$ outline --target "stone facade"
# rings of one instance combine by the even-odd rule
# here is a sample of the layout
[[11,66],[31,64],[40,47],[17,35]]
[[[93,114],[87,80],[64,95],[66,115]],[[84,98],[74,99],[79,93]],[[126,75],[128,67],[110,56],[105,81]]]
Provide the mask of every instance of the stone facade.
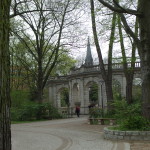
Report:
[[[87,48],[87,52],[85,60],[85,63],[79,68],[75,68],[70,71],[69,75],[65,76],[51,77],[49,80],[48,85],[47,83],[49,90],[49,101],[52,101],[54,105],[58,107],[59,109],[61,106],[61,101],[60,96],[61,90],[66,87],[69,91],[69,99],[70,107],[74,107],[76,103],[80,104],[81,109],[81,113],[85,113],[84,114],[88,113],[88,106],[90,101],[89,96],[89,92],[90,88],[93,83],[97,84],[98,88],[98,102],[99,107],[106,108],[107,106],[107,102],[105,86],[104,82],[101,75],[101,71],[99,65],[93,65],[93,60],[91,52],[89,37],[88,39]],[[123,65],[120,63],[116,63],[112,65],[113,73],[113,80],[116,80],[120,85],[120,92],[123,97],[127,96],[126,95],[126,79],[123,72]],[[140,77],[140,63],[136,62],[138,63],[135,63],[135,73],[134,77]],[[107,72],[107,70],[108,66],[106,63],[105,68]],[[131,63],[129,63],[127,67],[131,67]]]
[[[81,108],[81,113],[85,113],[84,114],[88,113],[88,109],[87,108],[89,104],[90,100],[89,99],[89,90],[90,86],[94,83],[96,83],[98,87],[98,103],[99,107],[103,107],[103,108],[107,107],[107,101],[106,94],[105,85],[102,78],[101,73],[99,66],[94,66],[90,67],[80,66],[82,67],[71,70],[69,75],[65,76],[59,76],[54,78],[50,78],[48,83],[49,93],[49,101],[52,101],[56,107],[61,107],[60,98],[61,89],[66,88],[69,90],[69,99],[70,107],[74,107],[75,105],[75,103],[80,103]],[[120,66],[120,64],[119,63],[117,67],[115,63],[116,69],[114,66],[113,71],[113,79],[118,81],[120,85],[121,90],[121,94],[124,98],[126,95],[126,79],[124,75],[123,71]],[[135,77],[139,77],[140,79],[140,67],[137,67],[135,70]]]

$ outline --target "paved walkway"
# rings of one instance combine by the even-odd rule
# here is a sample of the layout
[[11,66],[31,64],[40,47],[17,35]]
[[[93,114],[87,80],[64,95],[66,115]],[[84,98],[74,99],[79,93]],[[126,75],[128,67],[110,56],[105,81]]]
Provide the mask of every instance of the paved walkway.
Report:
[[12,127],[12,150],[150,150],[150,143],[146,142],[144,143],[134,142],[132,143],[120,141],[113,141],[105,140],[103,137],[103,130],[104,126],[100,125],[88,125],[87,123],[87,119],[86,117],[82,117],[80,118],[64,119],[39,122],[20,124],[13,124]]

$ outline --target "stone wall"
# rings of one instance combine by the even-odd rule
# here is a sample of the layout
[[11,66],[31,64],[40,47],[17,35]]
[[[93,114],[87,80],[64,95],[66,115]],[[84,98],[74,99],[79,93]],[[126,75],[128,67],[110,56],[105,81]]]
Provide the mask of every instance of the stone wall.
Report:
[[150,131],[125,131],[111,130],[107,128],[104,128],[104,138],[106,139],[121,140],[142,140],[149,141],[150,139]]

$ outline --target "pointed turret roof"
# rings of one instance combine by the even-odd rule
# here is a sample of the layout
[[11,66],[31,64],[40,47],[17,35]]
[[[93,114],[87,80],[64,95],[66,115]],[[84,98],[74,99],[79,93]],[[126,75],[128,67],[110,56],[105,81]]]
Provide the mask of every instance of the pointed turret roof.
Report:
[[87,51],[84,65],[87,66],[92,66],[93,64],[93,60],[91,52],[90,41],[88,36],[87,49]]

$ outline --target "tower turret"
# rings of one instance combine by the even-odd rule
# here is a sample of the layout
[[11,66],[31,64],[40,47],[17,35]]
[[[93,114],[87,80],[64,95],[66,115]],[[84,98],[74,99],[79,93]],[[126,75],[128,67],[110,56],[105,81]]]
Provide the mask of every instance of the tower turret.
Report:
[[87,51],[84,65],[87,66],[92,66],[93,64],[93,58],[92,57],[90,44],[89,37],[88,38],[87,47]]

